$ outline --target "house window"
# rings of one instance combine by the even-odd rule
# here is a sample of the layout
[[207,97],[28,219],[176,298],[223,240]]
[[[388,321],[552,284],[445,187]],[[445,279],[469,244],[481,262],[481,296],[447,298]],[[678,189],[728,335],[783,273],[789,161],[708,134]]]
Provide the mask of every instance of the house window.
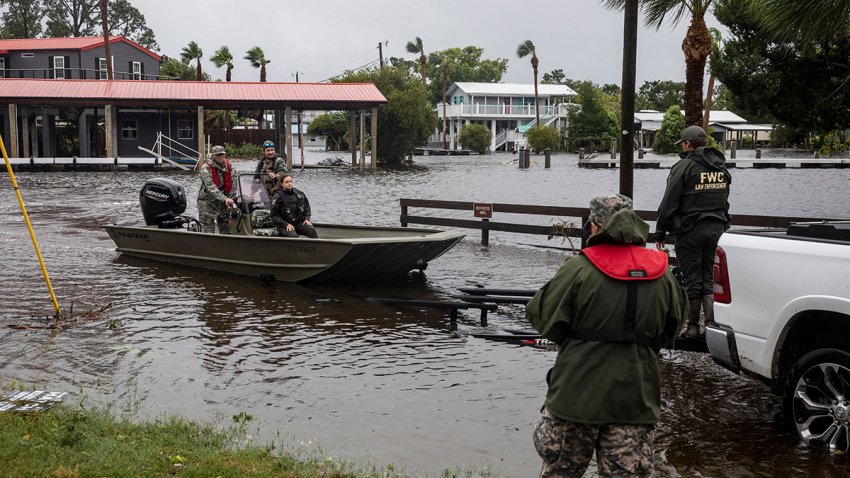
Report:
[[65,58],[62,56],[54,56],[53,59],[54,79],[65,79]]
[[4,57],[0,57],[0,78],[5,78],[6,76],[6,71],[5,73],[6,65],[5,59]]
[[137,80],[141,80],[143,79],[142,74],[142,67],[140,62],[137,62],[133,61],[131,67],[132,79]]
[[104,80],[108,78],[107,63],[105,58],[98,58],[98,70],[99,79]]
[[138,138],[138,126],[136,120],[123,120],[122,123],[122,138],[125,139],[134,140]]
[[193,139],[194,137],[193,125],[192,120],[178,120],[178,139]]
[[22,53],[21,56],[23,58],[34,58],[34,53]]

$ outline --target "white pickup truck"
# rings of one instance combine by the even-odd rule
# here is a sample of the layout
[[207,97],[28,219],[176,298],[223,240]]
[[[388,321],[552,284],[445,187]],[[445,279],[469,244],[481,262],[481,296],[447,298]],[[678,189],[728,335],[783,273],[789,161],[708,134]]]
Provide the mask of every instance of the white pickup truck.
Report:
[[737,373],[744,372],[757,377],[768,383],[783,399],[783,412],[792,430],[806,442],[826,446],[833,452],[850,454],[850,221],[793,224],[786,230],[731,230],[721,237],[714,265],[716,326],[706,328],[706,343],[715,361]]

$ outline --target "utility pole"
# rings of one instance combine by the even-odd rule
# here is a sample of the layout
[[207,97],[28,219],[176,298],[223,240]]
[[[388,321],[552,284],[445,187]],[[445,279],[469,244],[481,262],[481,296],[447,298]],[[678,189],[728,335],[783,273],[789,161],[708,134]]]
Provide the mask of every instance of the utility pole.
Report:
[[620,193],[633,199],[634,153],[634,108],[636,73],[637,29],[638,19],[638,0],[626,0],[624,8],[624,29],[621,98],[621,112],[620,125],[621,129],[620,148]]
[[379,42],[378,45],[379,54],[380,68],[383,69],[384,65],[382,49],[382,42]]
[[[299,109],[297,115],[298,146],[300,153],[300,158],[302,171],[304,167],[304,151],[303,146],[302,123],[302,112],[304,111]],[[299,73],[297,70],[295,73],[296,83],[300,82],[299,81]]]
[[447,137],[447,108],[446,103],[447,85],[446,85],[448,77],[448,65],[446,61],[442,65],[442,75],[443,103],[442,107],[443,111],[442,134],[442,145],[444,150],[448,150]]

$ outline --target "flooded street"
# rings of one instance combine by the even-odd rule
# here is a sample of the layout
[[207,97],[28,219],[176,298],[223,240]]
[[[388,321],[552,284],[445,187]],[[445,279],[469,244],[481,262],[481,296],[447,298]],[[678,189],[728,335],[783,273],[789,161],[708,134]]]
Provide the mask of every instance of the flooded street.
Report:
[[[430,265],[423,275],[388,284],[263,284],[260,280],[119,256],[102,224],[143,224],[138,193],[146,178],[165,176],[185,184],[190,199],[187,214],[196,215],[197,175],[175,172],[21,172],[16,175],[61,306],[81,310],[112,304],[104,320],[53,333],[43,330],[15,330],[9,325],[34,323],[33,317],[51,315],[51,306],[19,207],[5,173],[0,184],[0,244],[4,249],[0,327],[0,382],[83,394],[87,403],[112,407],[113,412],[142,420],[172,414],[230,424],[232,416],[243,412],[254,417],[247,427],[255,440],[282,442],[284,446],[357,462],[392,463],[412,474],[438,475],[445,468],[476,471],[474,476],[532,477],[541,467],[530,437],[546,392],[545,375],[554,358],[553,352],[468,337],[470,333],[527,327],[522,306],[500,306],[483,329],[475,312],[462,312],[456,327],[451,326],[446,311],[394,307],[367,302],[368,297],[440,299],[456,293],[459,287],[535,289],[551,277],[567,255],[568,244],[542,237],[490,232],[491,247],[481,248],[479,231],[469,231],[466,240]],[[779,416],[780,402],[760,383],[730,374],[699,353],[662,352],[663,410],[656,437],[657,470],[661,476],[846,476],[850,471],[846,459],[804,446],[784,431]],[[296,168],[295,185],[309,196],[315,222],[398,226],[400,198],[412,198],[585,207],[592,197],[618,190],[619,170],[580,170],[573,155],[554,155],[550,171],[536,165],[526,172],[509,163],[513,155],[416,158],[417,168],[366,172]],[[732,169],[731,214],[850,217],[850,169],[740,169]],[[635,209],[655,209],[660,201],[669,169],[635,170]],[[549,224],[563,218],[499,215],[492,220]],[[472,212],[418,210],[409,213],[472,219]],[[307,162],[346,155],[310,150]],[[236,161],[237,170],[252,171],[254,161]]]

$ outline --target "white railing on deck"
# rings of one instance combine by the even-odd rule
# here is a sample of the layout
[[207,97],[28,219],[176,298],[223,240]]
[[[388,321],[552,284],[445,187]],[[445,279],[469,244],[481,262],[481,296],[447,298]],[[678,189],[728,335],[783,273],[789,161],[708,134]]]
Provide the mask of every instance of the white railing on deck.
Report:
[[[460,117],[534,117],[537,115],[534,105],[495,105],[475,104],[471,105],[457,104],[446,105],[446,115],[453,118]],[[539,113],[541,117],[566,117],[568,109],[564,104],[558,105],[553,105],[541,106]],[[436,107],[436,111],[441,118],[443,114],[443,106],[440,102]]]

